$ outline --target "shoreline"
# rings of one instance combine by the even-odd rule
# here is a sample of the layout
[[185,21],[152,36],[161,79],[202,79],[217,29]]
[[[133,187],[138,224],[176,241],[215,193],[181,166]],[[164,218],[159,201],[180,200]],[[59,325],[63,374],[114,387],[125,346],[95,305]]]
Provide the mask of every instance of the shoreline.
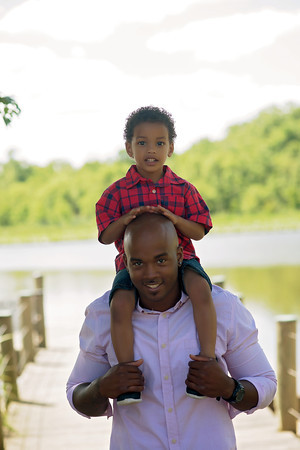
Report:
[[[288,230],[284,231],[265,231],[230,233],[214,233],[213,231],[202,240],[194,243],[197,255],[200,257],[202,265],[207,268],[250,266],[300,265],[300,230]],[[0,271],[34,271],[57,270],[114,270],[114,259],[117,253],[114,245],[105,246],[98,243],[96,239],[87,240],[43,242],[16,244],[0,244]]]

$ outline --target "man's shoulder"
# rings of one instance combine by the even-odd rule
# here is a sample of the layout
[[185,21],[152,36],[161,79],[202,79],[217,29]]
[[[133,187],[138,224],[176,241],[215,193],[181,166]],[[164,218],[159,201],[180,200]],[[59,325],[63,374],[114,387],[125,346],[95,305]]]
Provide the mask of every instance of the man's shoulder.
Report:
[[227,290],[216,285],[212,285],[212,295],[216,309],[223,310],[227,309],[225,310],[231,311],[238,306],[242,306],[241,302],[237,294],[235,294]]
[[104,293],[104,294],[93,301],[88,305],[86,309],[87,313],[96,315],[103,314],[109,312],[109,298],[110,290],[109,290]]

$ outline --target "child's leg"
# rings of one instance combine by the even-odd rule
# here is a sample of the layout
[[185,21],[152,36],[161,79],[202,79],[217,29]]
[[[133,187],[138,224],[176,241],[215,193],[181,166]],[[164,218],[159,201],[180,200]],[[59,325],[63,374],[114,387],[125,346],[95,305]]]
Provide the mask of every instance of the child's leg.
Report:
[[[134,341],[134,336],[132,322],[132,314],[135,307],[135,294],[134,289],[129,290],[125,289],[118,289],[113,292],[110,303],[111,319],[111,336],[114,349],[119,363],[126,362],[130,362],[134,360],[134,351],[133,347]],[[127,405],[134,403],[141,402],[141,392],[125,392],[117,397],[117,401],[118,405]]]
[[111,316],[111,336],[114,349],[119,363],[133,361],[134,357],[133,347],[134,337],[132,323],[132,314],[135,307],[135,294],[133,289],[128,290],[119,289],[115,291],[111,300],[110,308]]
[[186,267],[184,273],[183,278],[186,291],[189,296],[192,303],[195,322],[200,343],[200,355],[203,356],[215,358],[216,332],[216,314],[212,298],[210,286],[206,280],[201,275]]

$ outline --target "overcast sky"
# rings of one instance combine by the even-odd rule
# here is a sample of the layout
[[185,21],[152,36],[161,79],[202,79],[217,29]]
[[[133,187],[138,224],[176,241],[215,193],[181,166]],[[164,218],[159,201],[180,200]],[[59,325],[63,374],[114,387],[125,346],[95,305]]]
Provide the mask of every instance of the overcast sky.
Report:
[[175,150],[180,153],[205,136],[214,139],[221,138],[230,124],[251,119],[262,109],[271,105],[283,105],[287,102],[300,103],[300,0],[152,0],[148,2],[140,0],[0,0],[0,94],[14,96],[22,110],[22,114],[7,128],[0,122],[0,161],[6,161],[8,149],[17,149],[16,156],[32,163],[45,164],[54,159],[65,159],[78,166],[89,160],[113,158],[124,146],[122,134],[126,117],[136,107],[151,104],[164,107],[174,115],[178,135]]

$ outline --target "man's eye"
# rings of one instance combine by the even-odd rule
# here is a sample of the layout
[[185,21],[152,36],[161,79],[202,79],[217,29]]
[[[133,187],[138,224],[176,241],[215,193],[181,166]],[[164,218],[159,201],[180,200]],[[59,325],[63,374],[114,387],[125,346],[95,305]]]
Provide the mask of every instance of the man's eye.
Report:
[[161,257],[158,261],[159,264],[162,264],[166,262],[166,259],[162,258]]
[[135,261],[137,262],[134,262],[131,264],[135,267],[141,266],[143,264],[139,261]]

